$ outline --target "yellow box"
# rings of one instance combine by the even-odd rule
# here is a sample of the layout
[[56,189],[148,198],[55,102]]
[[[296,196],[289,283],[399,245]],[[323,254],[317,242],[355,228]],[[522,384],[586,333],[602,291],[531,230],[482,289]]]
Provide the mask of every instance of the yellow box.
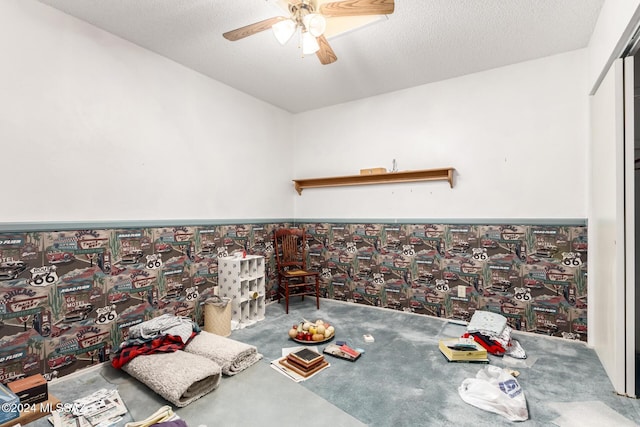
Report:
[[387,172],[386,168],[378,167],[379,168],[374,168],[360,169],[360,175],[367,175],[382,174],[387,173]]

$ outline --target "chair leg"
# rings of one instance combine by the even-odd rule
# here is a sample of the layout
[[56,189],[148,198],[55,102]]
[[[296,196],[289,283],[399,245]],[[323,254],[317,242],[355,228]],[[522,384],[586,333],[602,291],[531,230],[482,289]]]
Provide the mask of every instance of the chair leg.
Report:
[[282,277],[278,276],[278,290],[277,288],[278,303],[280,303],[281,297],[282,287],[281,282],[281,278]]
[[288,314],[289,300],[289,289],[288,282],[285,281],[285,298],[286,314]]
[[319,297],[320,299],[319,292],[319,278],[317,275],[315,278],[315,293],[316,297],[317,309],[319,309]]

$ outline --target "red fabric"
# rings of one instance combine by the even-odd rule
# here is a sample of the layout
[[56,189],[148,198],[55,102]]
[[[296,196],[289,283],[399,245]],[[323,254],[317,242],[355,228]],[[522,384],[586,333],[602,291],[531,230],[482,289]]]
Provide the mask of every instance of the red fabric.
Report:
[[498,342],[487,337],[479,333],[468,333],[468,332],[461,336],[464,338],[473,337],[474,340],[487,350],[490,354],[498,356],[502,356],[505,354],[505,350],[502,345]]
[[119,350],[112,358],[111,363],[113,367],[119,369],[134,358],[140,355],[144,355],[162,352],[172,352],[184,349],[186,345],[197,334],[194,330],[185,344],[180,337],[168,334],[160,336],[143,344],[126,346]]

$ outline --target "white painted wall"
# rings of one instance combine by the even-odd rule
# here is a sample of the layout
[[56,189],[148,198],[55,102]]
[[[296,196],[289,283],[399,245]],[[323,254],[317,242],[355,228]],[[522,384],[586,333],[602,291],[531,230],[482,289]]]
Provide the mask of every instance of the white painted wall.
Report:
[[0,68],[0,146],[3,184],[0,222],[13,222],[247,218],[291,218],[293,193],[289,184],[292,174],[287,161],[291,136],[291,115],[139,47],[37,2],[2,0],[0,4],[0,50],[3,64]]
[[295,199],[294,217],[298,219],[329,218],[513,219],[524,218],[587,218],[586,156],[588,133],[587,62],[586,49],[573,52],[514,65],[353,102],[295,115],[294,130],[295,178],[306,178],[358,174],[361,168],[384,167],[391,169],[392,159],[397,159],[399,170],[426,169],[452,166],[456,168],[453,190],[446,182],[431,182],[308,189]]

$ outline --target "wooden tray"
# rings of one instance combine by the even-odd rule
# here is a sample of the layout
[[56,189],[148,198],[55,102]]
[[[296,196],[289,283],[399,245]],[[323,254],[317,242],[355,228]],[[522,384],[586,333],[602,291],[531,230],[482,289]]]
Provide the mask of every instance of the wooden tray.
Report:
[[304,371],[304,370],[292,364],[285,358],[279,360],[279,363],[289,369],[306,378],[330,365],[326,360],[323,361],[312,369],[308,371]]

